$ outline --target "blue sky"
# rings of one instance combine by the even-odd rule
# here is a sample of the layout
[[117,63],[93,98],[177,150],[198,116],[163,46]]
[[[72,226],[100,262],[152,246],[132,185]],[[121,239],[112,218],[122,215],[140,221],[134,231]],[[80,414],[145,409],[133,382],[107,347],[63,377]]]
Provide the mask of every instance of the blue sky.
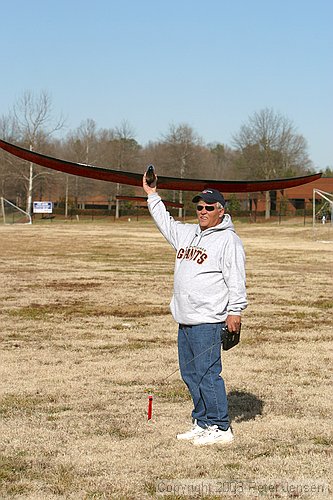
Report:
[[65,132],[78,126],[87,118],[95,119],[98,127],[111,128],[118,126],[125,120],[133,127],[138,141],[142,145],[160,138],[172,124],[188,123],[207,143],[215,141],[231,145],[232,137],[253,112],[269,107],[289,118],[308,142],[310,155],[317,170],[333,165],[333,100],[332,96],[333,82],[333,0],[62,0],[0,0],[0,44],[1,50],[0,115],[6,114],[26,89],[36,92],[47,90],[51,96],[55,115],[62,113],[67,119]]

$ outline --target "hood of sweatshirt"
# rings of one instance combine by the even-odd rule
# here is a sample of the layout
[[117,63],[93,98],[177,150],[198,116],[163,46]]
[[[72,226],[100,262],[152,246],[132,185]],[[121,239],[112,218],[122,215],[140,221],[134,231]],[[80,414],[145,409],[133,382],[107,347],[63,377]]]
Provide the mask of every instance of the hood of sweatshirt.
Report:
[[235,232],[235,229],[231,219],[231,216],[228,214],[224,214],[223,219],[220,224],[217,225],[206,229],[204,230],[203,231],[198,223],[195,230],[195,233],[191,242],[190,245],[194,244],[198,247],[202,238],[210,235],[213,233],[221,231],[228,230]]
[[235,231],[233,223],[229,214],[224,214],[223,218],[220,224],[217,225],[206,229],[205,230],[201,230],[199,223],[196,230],[201,233],[203,235],[208,235],[212,233],[213,232],[228,229]]

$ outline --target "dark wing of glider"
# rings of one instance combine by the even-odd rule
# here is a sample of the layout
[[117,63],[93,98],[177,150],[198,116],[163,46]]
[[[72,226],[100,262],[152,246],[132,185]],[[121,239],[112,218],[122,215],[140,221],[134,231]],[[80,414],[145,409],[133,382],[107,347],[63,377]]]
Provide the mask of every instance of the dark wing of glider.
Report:
[[[0,148],[20,158],[48,168],[70,174],[111,182],[136,186],[142,186],[142,174],[105,168],[63,160],[37,153],[4,141],[0,139]],[[165,189],[189,191],[195,191],[199,192],[208,187],[215,188],[222,192],[252,192],[284,189],[308,183],[320,178],[322,174],[318,173],[309,175],[297,177],[267,180],[241,181],[228,181],[197,179],[158,176],[158,188]]]

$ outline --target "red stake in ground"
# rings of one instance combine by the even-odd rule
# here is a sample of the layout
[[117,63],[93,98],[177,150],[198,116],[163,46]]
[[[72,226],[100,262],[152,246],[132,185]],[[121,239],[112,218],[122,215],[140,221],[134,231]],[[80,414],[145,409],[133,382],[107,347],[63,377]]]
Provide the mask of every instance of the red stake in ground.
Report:
[[150,395],[148,397],[148,407],[147,420],[151,420],[152,416],[152,409],[153,397],[154,396]]

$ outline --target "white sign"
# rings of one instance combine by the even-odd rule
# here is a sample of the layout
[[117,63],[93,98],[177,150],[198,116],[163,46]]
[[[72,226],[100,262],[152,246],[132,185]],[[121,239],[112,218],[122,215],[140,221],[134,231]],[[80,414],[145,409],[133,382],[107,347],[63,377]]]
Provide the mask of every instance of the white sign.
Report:
[[33,203],[33,213],[52,213],[53,209],[53,204],[52,202],[36,201],[34,202]]

